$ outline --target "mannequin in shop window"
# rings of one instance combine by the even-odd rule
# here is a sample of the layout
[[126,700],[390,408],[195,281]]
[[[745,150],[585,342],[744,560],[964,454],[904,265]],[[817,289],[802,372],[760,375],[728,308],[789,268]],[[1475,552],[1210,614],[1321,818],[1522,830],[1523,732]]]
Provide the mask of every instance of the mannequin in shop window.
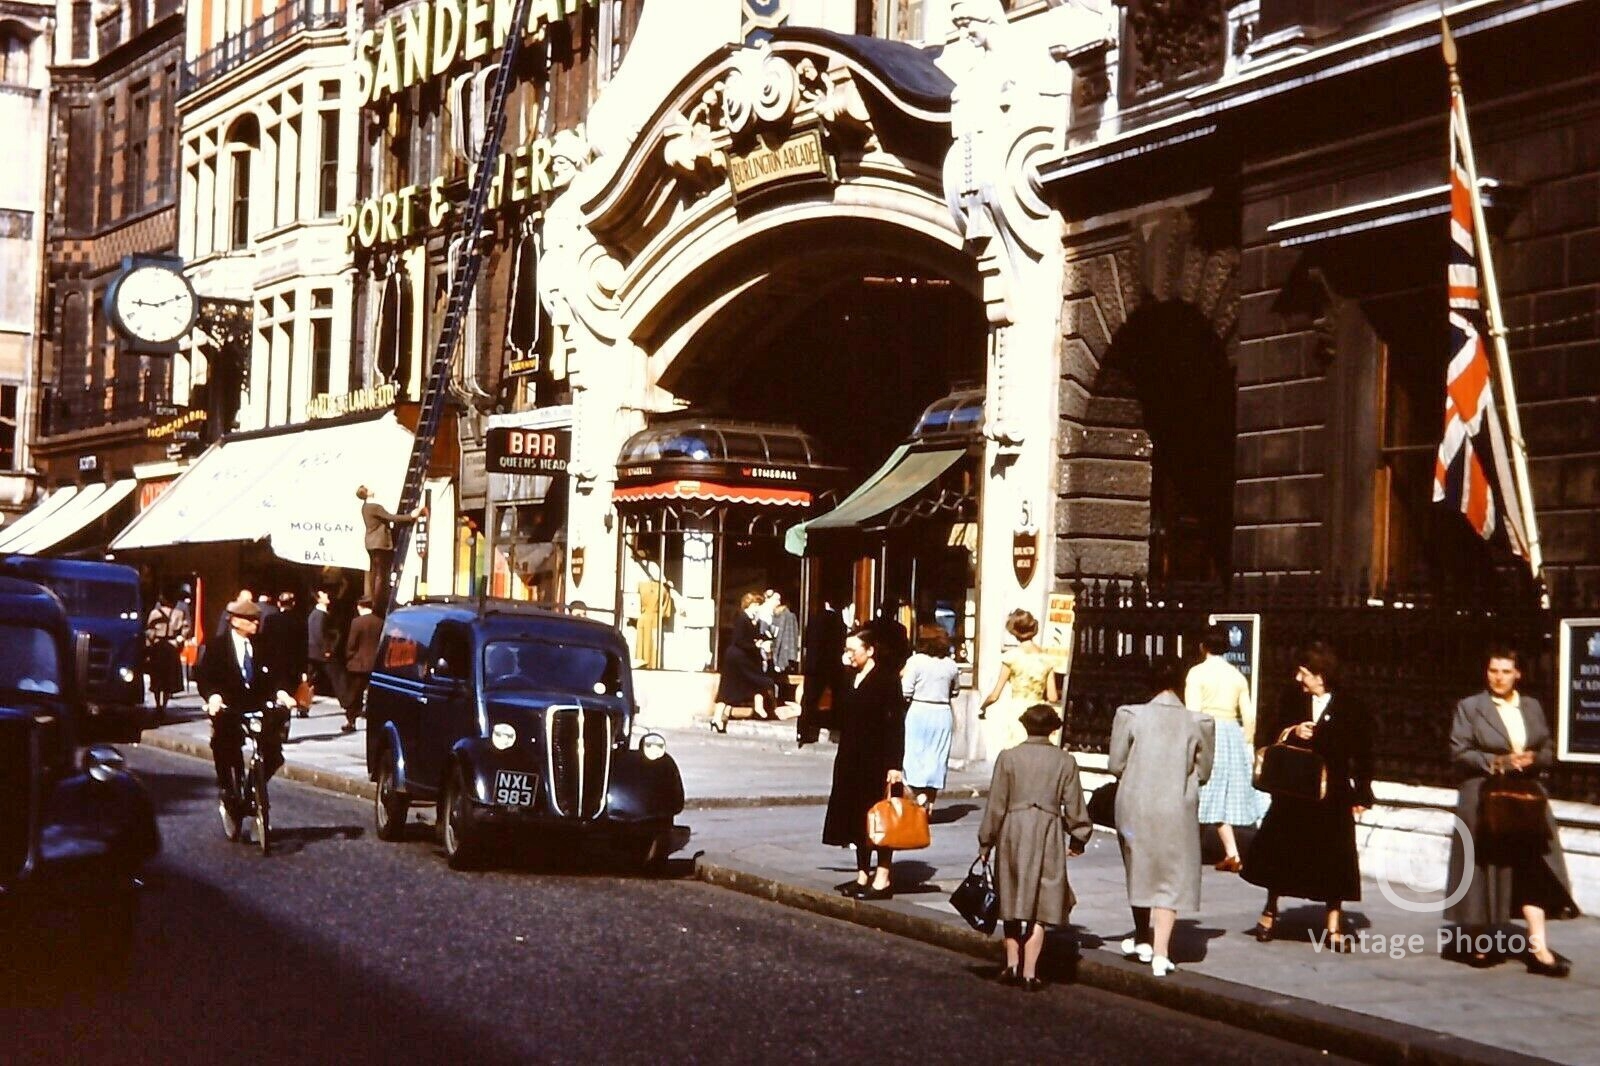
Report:
[[661,669],[661,636],[663,623],[671,620],[675,613],[674,597],[677,591],[670,581],[666,579],[659,564],[636,548],[632,558],[638,570],[635,586],[638,596],[638,613],[636,617],[636,643],[635,660],[639,667],[645,669]]

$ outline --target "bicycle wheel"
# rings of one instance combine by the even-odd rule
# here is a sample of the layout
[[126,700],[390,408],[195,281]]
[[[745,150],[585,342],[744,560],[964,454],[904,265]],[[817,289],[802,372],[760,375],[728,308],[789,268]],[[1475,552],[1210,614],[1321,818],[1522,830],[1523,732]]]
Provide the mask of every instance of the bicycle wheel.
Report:
[[270,851],[270,807],[268,797],[266,776],[263,763],[258,757],[251,765],[251,773],[255,804],[255,839],[264,857]]

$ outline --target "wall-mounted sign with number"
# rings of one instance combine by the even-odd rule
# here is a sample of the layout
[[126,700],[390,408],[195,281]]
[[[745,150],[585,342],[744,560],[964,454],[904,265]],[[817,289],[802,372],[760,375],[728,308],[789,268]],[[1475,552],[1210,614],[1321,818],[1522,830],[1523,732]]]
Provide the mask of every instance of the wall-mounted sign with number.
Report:
[[1228,645],[1222,656],[1242,672],[1250,686],[1250,696],[1253,707],[1260,708],[1258,666],[1260,658],[1261,615],[1257,613],[1245,614],[1213,614],[1208,617],[1209,625],[1222,629]]

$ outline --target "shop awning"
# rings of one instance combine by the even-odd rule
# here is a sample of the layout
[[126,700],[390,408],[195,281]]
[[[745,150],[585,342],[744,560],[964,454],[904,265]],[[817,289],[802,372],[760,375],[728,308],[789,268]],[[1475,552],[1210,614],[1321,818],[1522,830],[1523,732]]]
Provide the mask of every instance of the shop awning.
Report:
[[757,486],[730,486],[709,481],[679,479],[652,484],[621,487],[614,490],[613,500],[620,503],[655,500],[696,500],[735,504],[759,504],[809,506],[814,496],[808,491]]
[[1,550],[15,554],[34,555],[49,551],[105,516],[135,492],[137,482],[132,478],[120,480],[109,486],[96,484],[83,488],[45,519],[18,538],[11,541]]
[[804,555],[810,532],[816,530],[854,528],[902,503],[932,483],[968,453],[967,446],[930,450],[911,451],[911,446],[902,444],[896,449],[882,466],[835,509],[788,530],[785,537],[785,549],[793,555]]
[[77,495],[79,490],[74,486],[65,486],[57,489],[33,508],[18,518],[12,523],[0,529],[0,552],[8,551],[11,544],[22,543],[28,531],[36,527]]
[[322,427],[313,425],[230,439],[211,447],[111,543],[114,552],[208,543],[269,541],[274,555],[304,565],[365,569],[368,564],[356,487],[365,484],[378,502],[396,507],[412,443],[412,435],[390,415]]

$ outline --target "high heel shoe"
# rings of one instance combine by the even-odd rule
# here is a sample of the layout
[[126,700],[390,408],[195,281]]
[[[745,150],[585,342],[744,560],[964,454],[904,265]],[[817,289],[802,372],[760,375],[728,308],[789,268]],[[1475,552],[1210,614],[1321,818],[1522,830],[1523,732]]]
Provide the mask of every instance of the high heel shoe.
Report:
[[1552,951],[1552,962],[1546,963],[1540,960],[1534,955],[1530,953],[1526,960],[1526,969],[1529,974],[1559,978],[1567,978],[1571,971],[1571,963],[1569,959]]
[[1015,968],[1007,967],[1002,969],[996,977],[997,982],[1003,986],[1016,986],[1020,984],[1022,980],[1019,973]]
[[718,715],[714,714],[708,724],[711,731],[717,733],[726,735],[727,731],[727,720]]
[[1351,953],[1353,949],[1353,939],[1348,933],[1328,931],[1326,938],[1327,947],[1334,953],[1347,954]]
[[1151,964],[1151,971],[1153,976],[1158,977],[1163,977],[1173,972],[1178,968],[1175,965],[1169,958],[1157,955],[1153,957]]
[[891,885],[879,888],[869,886],[856,893],[855,898],[865,901],[882,901],[892,899],[895,893]]
[[1263,914],[1256,924],[1248,933],[1260,943],[1270,942],[1275,936],[1275,927],[1276,915]]

